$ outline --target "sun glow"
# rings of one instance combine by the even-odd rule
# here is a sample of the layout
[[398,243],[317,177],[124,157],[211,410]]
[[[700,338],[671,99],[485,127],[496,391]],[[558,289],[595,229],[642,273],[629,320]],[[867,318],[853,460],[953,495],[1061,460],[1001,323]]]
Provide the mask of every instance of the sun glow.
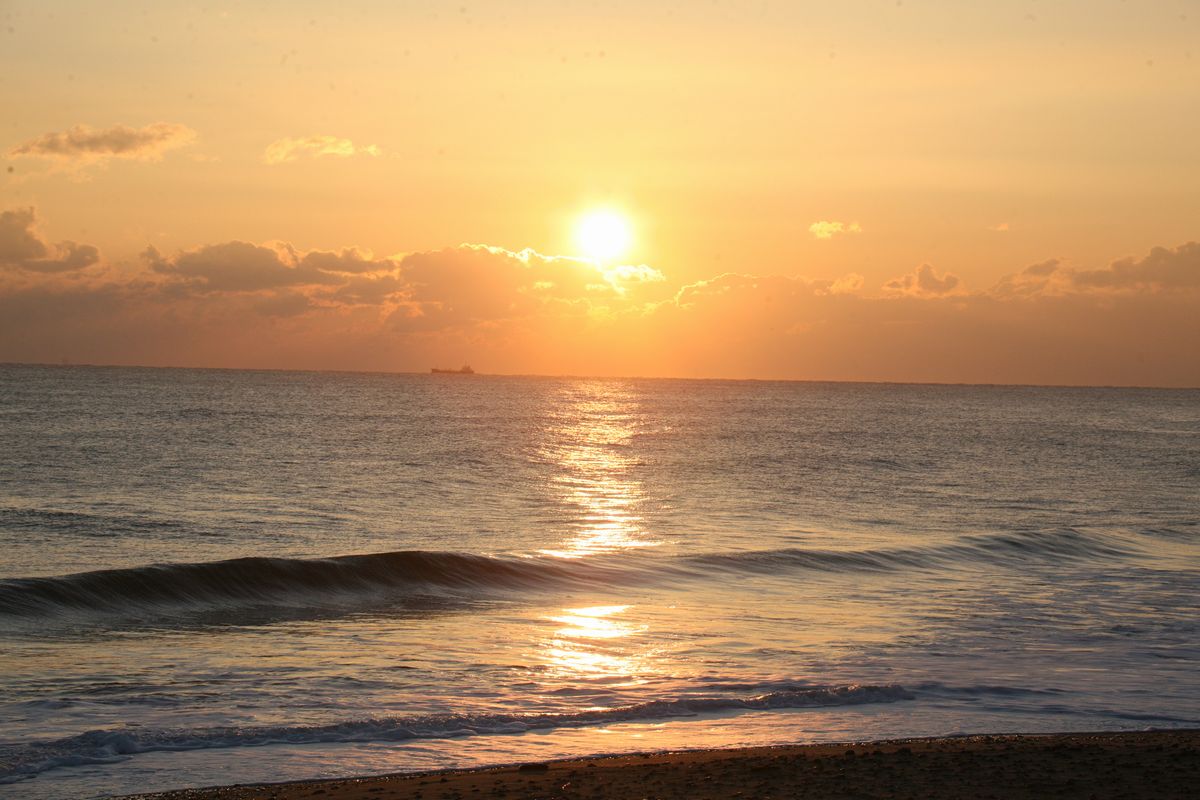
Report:
[[619,213],[611,210],[603,209],[590,211],[582,217],[577,224],[575,236],[577,245],[587,257],[600,261],[618,258],[626,253],[632,241],[632,232],[628,219]]

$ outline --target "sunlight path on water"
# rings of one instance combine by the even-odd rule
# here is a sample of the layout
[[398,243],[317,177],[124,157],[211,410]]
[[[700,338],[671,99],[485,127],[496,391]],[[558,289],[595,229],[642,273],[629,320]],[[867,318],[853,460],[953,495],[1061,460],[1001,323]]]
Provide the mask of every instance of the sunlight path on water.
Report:
[[646,500],[643,485],[632,471],[638,460],[629,452],[641,409],[637,394],[626,384],[611,382],[582,382],[562,387],[559,395],[560,403],[551,413],[539,457],[559,467],[549,486],[561,506],[574,511],[569,532],[560,547],[542,549],[543,554],[564,557],[580,557],[660,544],[642,525],[641,508]]
[[[628,384],[596,381],[563,386],[550,413],[538,457],[554,468],[547,488],[553,505],[568,511],[569,519],[561,545],[539,551],[544,555],[574,559],[660,545],[645,527],[641,511],[648,498],[635,470],[638,462],[631,447],[642,411],[639,396]],[[649,645],[648,624],[632,621],[636,606],[628,604],[569,608],[544,620],[553,628],[537,642],[531,660],[545,664],[548,679],[597,686],[638,686],[661,674],[665,666],[657,647]]]

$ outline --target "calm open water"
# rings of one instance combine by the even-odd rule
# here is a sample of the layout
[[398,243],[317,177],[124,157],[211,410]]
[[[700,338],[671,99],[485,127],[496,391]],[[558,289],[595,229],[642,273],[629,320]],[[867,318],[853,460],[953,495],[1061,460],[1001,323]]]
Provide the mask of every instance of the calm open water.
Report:
[[1200,391],[577,379],[0,366],[0,796],[43,798],[493,763],[628,750],[983,732],[1200,726]]

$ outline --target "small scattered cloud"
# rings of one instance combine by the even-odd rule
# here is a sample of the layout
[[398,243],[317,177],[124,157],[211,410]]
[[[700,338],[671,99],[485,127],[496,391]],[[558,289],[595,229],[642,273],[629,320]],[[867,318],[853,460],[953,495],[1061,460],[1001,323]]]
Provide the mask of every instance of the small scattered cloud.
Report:
[[863,232],[858,222],[845,223],[838,221],[822,221],[813,222],[809,227],[809,232],[819,239],[830,239],[836,235],[841,234],[855,234]]
[[989,230],[996,232],[1008,232],[1010,229],[1010,224],[1007,222],[1001,222],[994,225],[989,226]]
[[884,284],[884,290],[891,293],[919,296],[937,296],[949,294],[959,286],[959,279],[955,274],[947,273],[939,276],[929,264],[923,264],[912,272],[890,281]]
[[62,132],[51,132],[14,146],[6,152],[11,157],[29,157],[47,159],[73,166],[101,163],[111,159],[154,161],[160,160],[165,152],[191,143],[196,137],[195,131],[180,123],[156,122],[140,128],[118,125],[107,128],[95,128],[82,124],[76,125]]
[[358,155],[380,156],[380,149],[374,145],[358,146],[348,139],[331,136],[313,136],[302,138],[283,138],[275,141],[268,145],[262,157],[264,163],[272,165],[293,162],[301,158],[326,156],[346,158]]
[[829,292],[833,294],[853,294],[858,292],[863,288],[865,281],[862,275],[855,273],[850,273],[832,282],[829,288]]
[[12,269],[45,273],[64,273],[82,269],[99,262],[99,252],[94,246],[65,241],[51,245],[36,230],[36,211],[31,207],[0,212],[0,269]]

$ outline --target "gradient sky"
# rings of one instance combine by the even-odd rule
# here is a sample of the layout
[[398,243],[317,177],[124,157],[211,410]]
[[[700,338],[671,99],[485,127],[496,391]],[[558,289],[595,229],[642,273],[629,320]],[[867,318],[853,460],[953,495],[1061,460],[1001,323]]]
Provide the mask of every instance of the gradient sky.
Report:
[[[486,372],[874,380],[1200,385],[1200,233],[1200,3],[1175,1],[727,3],[605,2],[82,3],[0,2],[0,360],[211,366],[410,370],[469,363]],[[572,232],[580,215],[599,205],[623,210],[634,228],[634,247],[619,264],[581,261]]]

